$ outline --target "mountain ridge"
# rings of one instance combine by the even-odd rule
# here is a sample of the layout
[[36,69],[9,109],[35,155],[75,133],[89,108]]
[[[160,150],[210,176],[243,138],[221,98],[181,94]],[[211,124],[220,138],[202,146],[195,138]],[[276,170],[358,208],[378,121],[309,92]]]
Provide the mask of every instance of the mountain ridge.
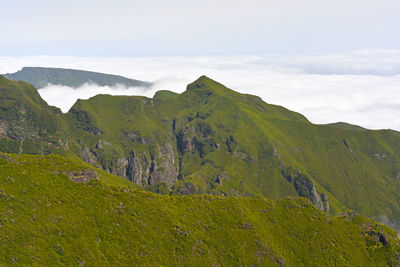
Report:
[[153,83],[126,78],[122,76],[90,71],[73,69],[59,68],[33,67],[23,67],[22,69],[14,73],[3,74],[4,77],[14,80],[21,80],[30,83],[39,89],[45,87],[49,84],[67,86],[75,88],[79,87],[87,83],[94,83],[100,86],[112,86],[121,85],[127,87],[142,87],[146,88],[150,87]]
[[[388,224],[396,228],[399,224],[400,212],[400,136],[392,131],[357,131],[324,125],[313,125],[304,116],[281,107],[265,103],[257,96],[237,93],[204,76],[189,85],[185,92],[168,99],[154,99],[145,97],[100,95],[87,100],[78,100],[67,114],[58,114],[49,108],[39,109],[21,99],[10,104],[3,98],[0,103],[3,108],[2,119],[3,136],[0,140],[0,150],[6,152],[40,154],[56,154],[77,156],[94,166],[99,167],[113,174],[124,177],[152,191],[176,194],[194,194],[209,193],[219,195],[240,195],[245,196],[260,195],[274,199],[292,196],[302,196],[308,198],[319,208],[336,215],[350,209],[375,218],[386,216],[389,220]],[[0,92],[1,96],[22,90],[17,83],[3,81],[5,90]],[[24,129],[30,129],[28,134]]]

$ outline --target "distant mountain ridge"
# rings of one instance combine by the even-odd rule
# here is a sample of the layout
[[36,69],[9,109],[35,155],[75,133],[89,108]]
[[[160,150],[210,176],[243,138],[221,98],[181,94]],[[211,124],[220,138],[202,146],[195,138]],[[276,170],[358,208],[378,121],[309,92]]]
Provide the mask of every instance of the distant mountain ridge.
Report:
[[153,83],[128,78],[121,76],[74,69],[55,68],[35,67],[23,67],[20,71],[2,75],[5,77],[12,80],[23,81],[30,83],[38,89],[45,87],[50,83],[56,85],[62,85],[76,88],[81,86],[86,83],[94,83],[103,86],[109,86],[122,85],[126,87],[150,87]]

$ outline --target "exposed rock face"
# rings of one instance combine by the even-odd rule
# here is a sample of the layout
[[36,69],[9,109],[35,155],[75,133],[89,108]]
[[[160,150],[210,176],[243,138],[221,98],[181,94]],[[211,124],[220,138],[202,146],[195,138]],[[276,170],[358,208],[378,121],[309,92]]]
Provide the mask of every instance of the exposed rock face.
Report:
[[[105,141],[99,140],[94,148],[94,152],[84,145],[81,151],[81,156],[83,160],[94,166],[102,165],[101,167],[112,174],[124,177],[137,184],[144,185],[162,183],[166,183],[170,188],[176,180],[177,182],[178,168],[175,163],[176,159],[175,152],[171,143],[167,143],[158,147],[155,157],[150,151],[138,152],[132,150],[127,157],[120,157],[109,160],[105,160],[101,153],[97,153],[96,150],[103,149],[104,146],[110,146],[111,144]],[[140,138],[136,140],[145,140]],[[138,138],[137,134],[134,138]]]
[[297,170],[295,170],[288,168],[282,171],[283,176],[291,183],[293,184],[299,196],[305,197],[311,200],[312,203],[319,209],[328,212],[330,208],[327,195],[323,193],[319,194],[316,189],[314,183],[309,176],[301,173]]
[[5,121],[0,120],[0,137],[7,136],[7,132],[8,126],[7,122]]
[[71,181],[79,183],[87,183],[92,180],[98,180],[99,178],[97,174],[94,170],[90,169],[85,169],[87,170],[80,170],[67,172],[65,173],[69,178]]
[[223,174],[219,174],[215,180],[215,183],[219,183],[217,184],[222,185],[224,180],[228,180],[229,178],[229,177]]
[[128,164],[128,160],[126,158],[122,157],[121,157],[119,158],[118,158],[115,164],[115,166],[111,171],[112,174],[124,177],[128,177],[126,173]]
[[372,230],[369,234],[373,237],[375,242],[380,242],[385,246],[389,244],[389,241],[385,233],[380,231],[379,232]]
[[97,162],[96,158],[93,154],[88,147],[84,146],[83,147],[81,153],[81,158],[86,162],[94,166],[97,166]]
[[142,177],[143,171],[141,163],[139,158],[136,156],[134,151],[131,151],[129,157],[127,161],[128,165],[127,163],[126,175],[128,179],[137,184],[141,184],[142,182]]
[[378,159],[381,160],[385,159],[389,156],[385,153],[383,152],[379,153],[374,153],[373,156]]
[[147,153],[144,152],[139,154],[134,151],[130,152],[128,159],[124,160],[124,158],[119,159],[121,168],[126,167],[124,176],[135,183],[145,185],[147,184],[166,183],[170,188],[176,180],[177,182],[178,170],[175,164],[175,154],[172,145],[169,143],[158,147],[158,152],[156,156],[152,157]]
[[125,136],[126,137],[130,139],[131,139],[132,142],[135,142],[141,144],[149,144],[153,142],[154,141],[149,138],[142,137],[138,132],[132,132],[124,130],[122,131]]
[[192,127],[188,127],[181,132],[177,134],[177,144],[178,148],[181,153],[187,152],[191,152],[193,148],[194,145],[192,141],[194,137],[196,132],[195,128],[191,126]]
[[312,202],[318,209],[323,210],[323,206],[322,201],[320,196],[317,192],[313,182],[306,176],[303,175],[299,173],[299,175],[294,179],[293,183],[297,192],[298,192],[299,196],[305,197],[310,199]]
[[343,142],[346,148],[348,149],[352,156],[354,160],[357,160],[357,158],[353,151],[352,150],[346,139],[343,139]]
[[[176,137],[176,141],[178,152],[182,155],[186,153],[192,153],[190,154],[199,153],[200,158],[204,158],[208,153],[215,150],[219,150],[221,146],[216,142],[213,138],[215,131],[211,126],[211,125],[202,121],[197,121],[195,127],[186,123],[195,120],[191,117],[188,117],[186,122],[174,122],[173,129]],[[208,115],[197,115],[196,119],[197,118],[203,117]]]
[[153,184],[161,182],[165,182],[171,187],[176,180],[177,182],[178,171],[175,165],[175,154],[172,146],[169,142],[164,145],[158,147],[158,153],[156,158],[152,160],[151,165],[150,172],[149,184]]
[[329,212],[330,208],[328,198],[326,194],[325,193],[321,193],[321,199],[323,206],[324,209],[323,210],[327,212]]
[[280,159],[280,155],[275,147],[272,147],[273,151],[273,152],[272,156],[278,159]]
[[107,147],[111,146],[111,143],[108,142],[104,140],[98,140],[98,142],[96,146],[97,149],[104,149],[102,148]]

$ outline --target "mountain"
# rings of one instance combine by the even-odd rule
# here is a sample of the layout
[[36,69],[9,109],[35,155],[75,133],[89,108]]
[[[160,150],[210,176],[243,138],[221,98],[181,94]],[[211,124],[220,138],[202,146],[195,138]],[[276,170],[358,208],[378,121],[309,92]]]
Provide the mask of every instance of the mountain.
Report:
[[160,90],[156,92],[153,97],[155,99],[165,99],[172,98],[180,94],[167,90]]
[[152,83],[127,78],[120,76],[88,71],[71,69],[54,68],[32,67],[24,67],[20,71],[10,74],[2,75],[5,77],[12,80],[23,81],[30,83],[39,89],[45,87],[50,83],[56,85],[62,85],[76,88],[81,86],[86,83],[94,83],[103,86],[110,86],[121,85],[127,87],[150,87]]
[[326,124],[326,125],[339,128],[344,129],[354,130],[358,130],[363,131],[361,130],[366,130],[366,129],[357,125],[353,125],[348,123],[342,122],[338,122],[334,123]]
[[99,95],[87,100],[78,100],[68,113],[63,114],[56,108],[48,106],[40,97],[34,87],[24,83],[0,78],[0,150],[4,152],[36,154],[56,154],[78,157],[92,165],[115,175],[121,176],[151,191],[166,194],[197,194],[206,193],[223,196],[261,196],[274,199],[296,196],[308,198],[318,208],[332,214],[340,214],[349,210],[353,210],[377,219],[393,227],[398,227],[400,218],[400,134],[390,130],[375,131],[340,125],[314,125],[303,116],[279,106],[267,104],[256,96],[238,93],[209,78],[203,76],[187,86],[186,91],[178,95],[162,93],[165,97],[150,98],[135,96],[119,96]]
[[109,265],[116,266],[147,266],[151,265],[174,266],[253,266],[394,266],[399,262],[400,244],[395,231],[372,220],[354,213],[348,213],[338,217],[320,211],[305,198],[291,198],[274,201],[259,197],[229,197],[206,195],[178,196],[165,196],[136,189],[129,181],[92,167],[78,159],[66,158],[57,155],[45,156],[20,155],[0,153],[0,266],[14,265],[21,266],[29,265],[50,266],[60,265],[91,266]]

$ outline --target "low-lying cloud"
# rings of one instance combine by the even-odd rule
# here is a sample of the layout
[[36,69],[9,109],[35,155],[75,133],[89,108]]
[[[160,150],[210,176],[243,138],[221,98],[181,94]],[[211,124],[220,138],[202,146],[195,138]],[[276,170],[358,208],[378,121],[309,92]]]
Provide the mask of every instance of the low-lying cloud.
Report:
[[142,95],[150,97],[154,94],[154,90],[146,88],[140,87],[126,87],[122,85],[108,86],[101,86],[94,83],[86,83],[79,87],[75,88],[66,86],[49,84],[49,85],[43,88],[38,90],[38,91],[41,96],[46,102],[58,107],[65,113],[69,111],[69,110],[78,99],[88,99],[92,97],[100,94],[117,95]]
[[260,96],[268,103],[281,105],[305,115],[314,123],[328,123],[342,121],[373,129],[388,128],[400,130],[400,51],[376,50],[372,51],[359,51],[348,53],[286,55],[266,55],[207,57],[158,57],[114,58],[52,57],[48,56],[34,57],[0,57],[0,73],[14,72],[25,66],[59,67],[81,69],[121,75],[130,78],[155,82],[154,86],[147,90],[142,88],[102,87],[92,84],[86,84],[76,89],[51,84],[39,91],[42,96],[48,103],[59,107],[65,112],[78,98],[86,99],[98,94],[127,95],[144,95],[150,97],[158,90],[163,89],[179,92],[185,91],[186,85],[202,75],[206,75],[237,91]]

